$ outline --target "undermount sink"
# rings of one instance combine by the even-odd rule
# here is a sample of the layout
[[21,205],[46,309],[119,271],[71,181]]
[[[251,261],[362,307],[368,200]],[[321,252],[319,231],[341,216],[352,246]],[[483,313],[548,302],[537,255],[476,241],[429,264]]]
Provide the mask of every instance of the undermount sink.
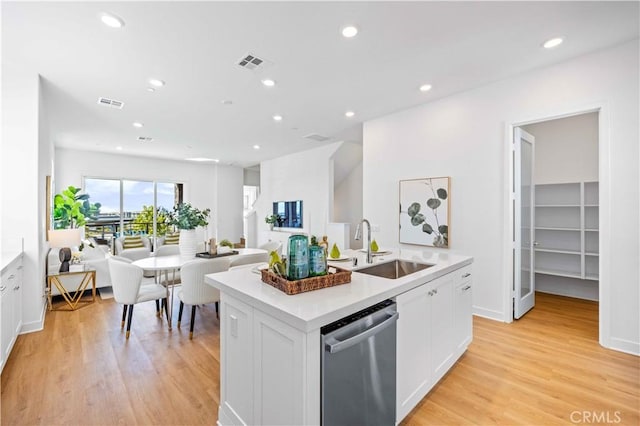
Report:
[[358,269],[353,271],[384,278],[391,279],[397,279],[405,276],[425,269],[435,265],[431,264],[426,264],[410,261],[396,259],[392,261],[378,264]]

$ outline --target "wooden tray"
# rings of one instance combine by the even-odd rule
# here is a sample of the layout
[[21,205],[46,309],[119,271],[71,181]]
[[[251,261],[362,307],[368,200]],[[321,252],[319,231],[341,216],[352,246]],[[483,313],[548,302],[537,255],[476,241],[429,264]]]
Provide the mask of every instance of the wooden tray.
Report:
[[336,272],[322,276],[312,277],[294,281],[290,281],[285,278],[279,276],[267,269],[262,269],[261,274],[263,282],[276,288],[290,295],[315,290],[347,283],[351,282],[351,271],[338,268],[335,268]]
[[214,258],[239,254],[239,252],[234,250],[230,252],[219,254],[211,255],[210,253],[206,252],[202,252],[196,253],[196,257],[209,259]]

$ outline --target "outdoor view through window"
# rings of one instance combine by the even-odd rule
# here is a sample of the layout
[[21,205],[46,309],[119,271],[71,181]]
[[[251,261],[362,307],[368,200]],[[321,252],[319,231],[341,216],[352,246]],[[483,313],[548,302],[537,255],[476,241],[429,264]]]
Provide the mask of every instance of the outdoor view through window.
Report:
[[[153,210],[155,197],[157,210],[163,208],[170,211],[182,200],[182,193],[183,185],[179,183],[174,183],[117,179],[107,179],[85,178],[84,192],[89,194],[91,203],[101,202],[100,215],[94,220],[88,220],[86,226],[86,237],[94,237],[108,243],[114,238],[123,235],[139,234],[152,236],[154,232]],[[167,231],[167,227],[164,223],[164,216],[158,214],[156,228],[156,236],[163,236]]]

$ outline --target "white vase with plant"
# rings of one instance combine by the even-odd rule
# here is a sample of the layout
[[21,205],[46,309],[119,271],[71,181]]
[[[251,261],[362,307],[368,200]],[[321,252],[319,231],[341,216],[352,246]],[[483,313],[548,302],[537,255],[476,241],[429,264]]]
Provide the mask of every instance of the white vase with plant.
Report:
[[195,257],[197,250],[196,228],[200,226],[207,226],[210,213],[210,209],[199,210],[188,203],[182,203],[175,207],[172,212],[168,213],[168,223],[175,226],[180,230],[179,245],[180,255],[184,257]]

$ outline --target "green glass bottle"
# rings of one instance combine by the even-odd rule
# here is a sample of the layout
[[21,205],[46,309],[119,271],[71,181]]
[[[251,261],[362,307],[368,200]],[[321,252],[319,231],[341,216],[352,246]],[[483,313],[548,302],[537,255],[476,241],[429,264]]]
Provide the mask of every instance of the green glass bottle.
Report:
[[313,245],[309,247],[309,276],[321,276],[327,274],[327,262],[325,253],[324,248],[318,245]]
[[307,236],[303,235],[293,235],[289,237],[288,247],[289,245],[288,254],[289,252],[288,261],[288,270],[287,274],[289,280],[297,280],[309,277],[309,260],[308,249],[309,249]]

